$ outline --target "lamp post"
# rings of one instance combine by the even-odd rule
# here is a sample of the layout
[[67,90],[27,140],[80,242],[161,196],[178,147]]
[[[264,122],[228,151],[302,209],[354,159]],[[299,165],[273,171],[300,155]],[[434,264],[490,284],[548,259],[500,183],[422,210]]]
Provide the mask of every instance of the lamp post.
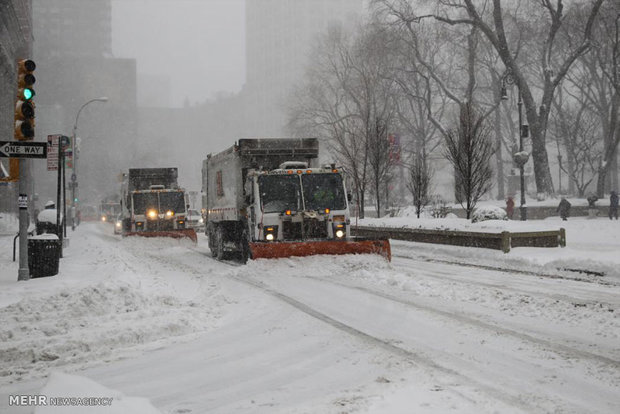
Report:
[[[77,203],[76,198],[78,195],[77,172],[78,158],[77,147],[76,143],[77,137],[76,135],[78,122],[80,114],[85,107],[89,104],[95,102],[107,102],[109,98],[105,97],[98,97],[100,98],[95,98],[88,101],[81,106],[77,113],[75,121],[73,128],[72,139],[73,169],[73,173],[71,177],[72,201],[72,208],[73,214],[77,214]],[[76,219],[74,215],[72,218],[72,230],[75,230],[76,224]]]
[[525,187],[524,166],[527,162],[530,154],[524,151],[523,142],[523,138],[529,136],[529,129],[528,125],[523,125],[522,108],[523,104],[521,92],[519,85],[516,81],[511,71],[509,70],[502,76],[501,99],[506,101],[508,98],[506,89],[506,85],[512,85],[516,84],[518,93],[518,99],[517,104],[518,108],[519,138],[519,148],[517,153],[513,154],[513,161],[519,166],[520,176],[520,191],[521,195],[520,202],[520,217],[521,221],[527,220],[527,211],[525,195]]

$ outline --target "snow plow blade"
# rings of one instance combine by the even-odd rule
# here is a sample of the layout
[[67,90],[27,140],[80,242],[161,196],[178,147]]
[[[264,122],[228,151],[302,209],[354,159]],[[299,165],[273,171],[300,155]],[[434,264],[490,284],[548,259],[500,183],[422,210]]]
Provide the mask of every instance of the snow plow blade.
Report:
[[268,258],[283,258],[297,256],[297,257],[317,255],[371,254],[378,254],[391,261],[391,252],[389,240],[385,239],[350,239],[348,240],[325,240],[301,242],[258,242],[250,243],[250,248],[253,259]]
[[187,238],[191,239],[195,243],[197,243],[197,235],[194,229],[178,229],[180,230],[156,231],[150,231],[132,232],[128,232],[124,234],[127,236],[156,237],[165,237],[181,239],[182,238]]

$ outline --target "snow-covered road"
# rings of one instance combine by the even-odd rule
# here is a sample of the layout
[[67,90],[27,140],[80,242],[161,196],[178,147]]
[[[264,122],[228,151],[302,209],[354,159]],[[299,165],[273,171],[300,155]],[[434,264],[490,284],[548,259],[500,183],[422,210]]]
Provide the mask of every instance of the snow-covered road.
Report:
[[[164,413],[237,413],[448,412],[482,413],[501,412],[620,413],[620,285],[595,278],[576,280],[553,274],[545,276],[511,263],[496,262],[496,266],[518,272],[452,264],[416,243],[393,242],[394,262],[388,263],[378,256],[332,256],[253,261],[244,267],[211,259],[203,236],[197,246],[173,240],[114,237],[111,227],[95,223],[81,225],[73,235],[58,276],[16,283],[17,267],[9,259],[11,237],[0,237],[0,341],[0,412],[32,412],[33,407],[8,407],[8,395],[52,393],[61,397],[75,394],[75,378],[60,373],[89,378],[117,395],[107,413],[136,397],[149,399],[132,412],[146,412],[152,405]],[[66,412],[47,407],[39,407],[37,412]]]

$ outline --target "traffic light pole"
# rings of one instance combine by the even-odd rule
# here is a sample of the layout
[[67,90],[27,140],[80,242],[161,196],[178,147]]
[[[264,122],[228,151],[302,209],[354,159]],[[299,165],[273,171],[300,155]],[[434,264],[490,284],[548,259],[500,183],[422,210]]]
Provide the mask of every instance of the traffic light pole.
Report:
[[18,185],[19,195],[18,203],[19,209],[19,260],[18,281],[26,281],[30,279],[30,275],[28,261],[28,229],[29,225],[28,204],[28,192],[30,188],[30,172],[29,170],[30,162],[20,158],[19,163],[19,187]]
[[[34,90],[32,87],[36,80],[32,72],[36,69],[36,64],[31,59],[22,59],[17,61],[17,98],[15,106],[15,117],[14,132],[16,141],[32,141],[34,134],[34,119],[35,115],[34,106],[31,101],[35,94]],[[19,221],[19,258],[18,281],[30,279],[30,272],[28,262],[28,230],[29,224],[28,201],[28,195],[31,189],[31,182],[32,180],[29,161],[20,158],[18,168],[19,172],[18,197]]]

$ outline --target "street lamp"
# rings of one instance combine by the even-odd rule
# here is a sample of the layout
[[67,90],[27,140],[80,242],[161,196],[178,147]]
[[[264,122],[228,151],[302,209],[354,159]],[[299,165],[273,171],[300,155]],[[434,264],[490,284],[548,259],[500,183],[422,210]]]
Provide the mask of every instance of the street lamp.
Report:
[[527,210],[525,196],[525,187],[524,166],[527,162],[530,154],[524,151],[523,143],[523,139],[529,136],[529,125],[523,125],[522,112],[522,106],[523,104],[521,92],[519,85],[516,81],[512,72],[509,70],[502,76],[501,97],[502,100],[508,100],[506,85],[512,85],[516,84],[518,93],[518,100],[517,104],[518,108],[519,138],[519,149],[517,153],[513,154],[513,161],[519,166],[520,174],[520,190],[521,194],[520,205],[520,219],[524,222],[527,218]]
[[[77,214],[77,199],[78,195],[77,184],[77,174],[78,154],[76,150],[76,142],[77,138],[76,136],[78,121],[80,114],[85,107],[89,104],[93,102],[107,102],[109,97],[98,97],[100,98],[95,98],[88,101],[81,106],[77,113],[75,121],[73,128],[72,139],[73,169],[73,173],[71,177],[72,199],[72,206],[74,214]],[[72,230],[75,230],[76,223],[75,216],[72,219]]]

